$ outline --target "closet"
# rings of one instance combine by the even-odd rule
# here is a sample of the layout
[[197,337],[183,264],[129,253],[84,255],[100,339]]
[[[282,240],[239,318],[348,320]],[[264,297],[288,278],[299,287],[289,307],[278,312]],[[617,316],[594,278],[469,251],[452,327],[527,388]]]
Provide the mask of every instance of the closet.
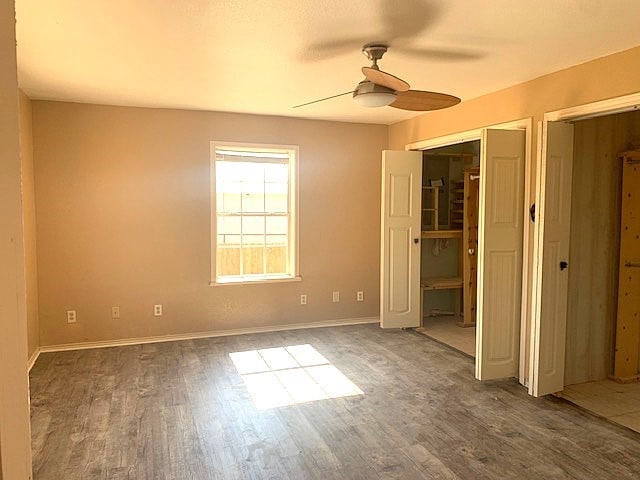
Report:
[[640,183],[640,112],[629,112],[598,117],[574,122],[573,165],[571,196],[570,249],[568,264],[568,293],[563,391],[559,395],[598,414],[625,425],[640,414],[640,385],[637,381],[640,371],[640,224],[638,193]]
[[[382,152],[381,221],[380,324],[382,328],[424,328],[426,335],[436,338],[431,328],[437,321],[457,338],[463,333],[470,337],[468,353],[475,354],[475,378],[486,380],[518,376],[522,293],[524,213],[527,129],[531,122],[525,120],[500,128],[488,128],[465,133],[462,141],[447,139],[442,148],[410,148],[406,151],[386,150]],[[478,189],[478,200],[465,190],[465,175],[468,187]],[[478,226],[465,228],[465,221],[476,221]],[[457,325],[475,324],[475,328],[463,328]],[[452,344],[447,339],[439,338],[440,343]]]
[[423,151],[421,206],[421,259],[420,274],[421,304],[421,324],[418,331],[475,357],[475,322],[477,287],[478,196],[479,192],[479,140],[437,149]]

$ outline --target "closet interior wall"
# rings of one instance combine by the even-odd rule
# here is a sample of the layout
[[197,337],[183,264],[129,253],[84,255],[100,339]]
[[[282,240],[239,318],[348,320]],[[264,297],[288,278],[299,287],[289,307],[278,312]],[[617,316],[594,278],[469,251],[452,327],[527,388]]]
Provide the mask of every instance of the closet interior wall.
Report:
[[618,156],[620,152],[640,147],[640,112],[629,112],[575,122],[570,251],[565,373],[565,385],[569,385],[605,379],[612,373],[614,349],[614,337],[617,307],[620,235],[621,166]]

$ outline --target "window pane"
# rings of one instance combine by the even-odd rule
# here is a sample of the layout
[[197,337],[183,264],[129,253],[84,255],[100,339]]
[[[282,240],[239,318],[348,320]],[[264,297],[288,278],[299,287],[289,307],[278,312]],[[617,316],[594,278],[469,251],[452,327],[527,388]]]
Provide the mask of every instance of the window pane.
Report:
[[272,234],[287,235],[288,231],[288,217],[284,216],[272,216],[266,218],[266,234]]
[[216,260],[217,274],[218,276],[237,275],[241,275],[240,266],[240,247],[232,247],[218,246],[217,251]]
[[265,185],[265,199],[266,203],[264,211],[276,213],[288,213],[288,185],[282,184],[269,183]]
[[[248,234],[255,235],[263,235],[265,231],[265,217],[261,216],[242,216],[242,233],[246,235]],[[263,243],[262,239],[259,243]]]
[[255,185],[251,186],[252,191],[249,193],[244,193],[242,196],[242,212],[265,212],[265,207],[264,184],[260,184],[259,188]]
[[[228,192],[217,195],[217,203],[216,208],[218,212],[228,212],[233,213],[241,211],[241,195],[239,190],[236,192]],[[239,183],[237,188],[240,189]]]
[[217,160],[216,163],[216,182],[217,186],[227,184],[234,182],[240,182],[244,180],[249,170],[244,162],[221,161]]
[[[220,244],[231,246],[235,246],[239,247],[240,245],[241,235],[233,235],[226,234],[222,235],[219,235],[219,240]],[[222,237],[222,241],[220,241],[220,237]]]
[[266,238],[266,243],[269,245],[274,245],[287,246],[287,236],[285,235],[267,235]]
[[242,238],[242,242],[244,246],[251,246],[258,245],[263,246],[264,244],[264,235],[243,235]]
[[266,263],[267,273],[274,274],[283,274],[287,273],[287,250],[286,246],[268,246],[265,250],[266,259]]
[[265,182],[287,183],[288,181],[289,170],[287,164],[266,164],[265,173]]
[[243,261],[243,272],[245,275],[252,274],[264,274],[264,246],[244,246],[242,251]]
[[252,184],[259,183],[264,183],[264,174],[265,164],[258,162],[236,162],[237,167],[235,167],[241,171],[241,177],[243,182]]
[[239,235],[241,232],[241,217],[218,216],[217,228],[217,232],[219,235],[228,234],[232,234]]

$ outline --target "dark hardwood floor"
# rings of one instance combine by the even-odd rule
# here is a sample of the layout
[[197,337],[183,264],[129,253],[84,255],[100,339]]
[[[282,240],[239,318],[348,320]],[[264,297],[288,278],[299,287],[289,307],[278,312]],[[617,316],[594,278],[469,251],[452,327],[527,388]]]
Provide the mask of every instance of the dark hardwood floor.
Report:
[[[515,380],[481,383],[473,379],[473,360],[418,334],[406,331],[384,331],[373,325],[291,331],[143,345],[42,354],[31,372],[34,478],[38,480],[105,479],[297,479],[569,479],[640,479],[640,435],[601,419],[554,398],[533,399]],[[228,354],[234,352],[309,343],[362,390],[364,394],[258,410]]]

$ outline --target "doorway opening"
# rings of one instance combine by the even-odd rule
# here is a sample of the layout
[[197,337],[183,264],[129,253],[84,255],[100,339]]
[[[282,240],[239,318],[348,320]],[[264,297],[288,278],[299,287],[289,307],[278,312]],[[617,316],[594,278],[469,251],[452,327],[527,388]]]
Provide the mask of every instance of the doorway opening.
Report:
[[[630,428],[640,431],[640,326],[637,321],[640,310],[640,234],[640,215],[627,215],[638,207],[636,192],[640,190],[640,93],[625,96],[547,113],[541,126],[536,202],[540,207],[540,221],[536,223],[534,248],[536,252],[533,277],[530,379],[530,393],[537,396],[553,393]],[[559,194],[547,172],[564,171],[566,165],[570,171],[563,195],[568,196],[563,209],[568,209],[571,215],[563,226],[552,249],[547,245],[546,230],[550,227],[558,231],[553,212],[559,209]],[[559,277],[558,264],[546,260],[555,256],[548,253],[566,249],[567,261],[561,261],[559,266],[566,276],[562,283],[553,281]],[[545,299],[545,283],[554,286],[555,294]]]
[[421,307],[421,324],[417,331],[472,357],[476,357],[476,337],[477,267],[480,159],[480,139],[454,145],[424,150],[423,155],[421,209],[421,265],[420,269]]
[[[558,395],[595,413],[640,432],[640,385],[637,381],[640,368],[637,353],[640,337],[632,328],[616,328],[623,316],[640,310],[640,300],[636,292],[639,286],[637,268],[624,266],[640,259],[640,241],[634,243],[634,237],[624,245],[623,231],[637,228],[625,212],[626,193],[634,193],[635,188],[623,187],[624,183],[637,181],[626,159],[621,157],[622,153],[640,150],[640,112],[632,111],[574,121],[573,166],[571,197],[571,210],[564,376],[564,390]],[[631,348],[636,354],[630,375],[621,374],[615,352],[622,353],[623,343],[634,343]]]

